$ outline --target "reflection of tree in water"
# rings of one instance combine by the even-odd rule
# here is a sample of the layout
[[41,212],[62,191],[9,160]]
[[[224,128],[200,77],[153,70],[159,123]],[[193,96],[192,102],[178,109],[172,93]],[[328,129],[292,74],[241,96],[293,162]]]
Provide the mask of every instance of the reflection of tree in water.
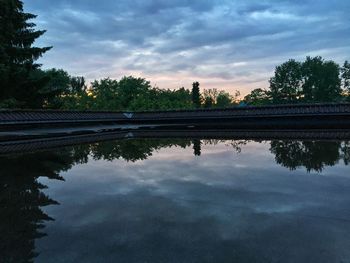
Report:
[[144,160],[151,156],[152,156],[153,152],[159,150],[163,148],[168,148],[174,146],[185,148],[191,145],[191,140],[173,139],[133,139],[131,140],[121,140],[110,142],[101,142],[90,145],[90,149],[92,157],[97,160],[102,159],[110,161],[121,158],[125,160],[134,162],[138,160]]
[[[0,262],[32,262],[36,256],[35,247],[35,239],[40,238],[45,235],[42,231],[45,222],[52,219],[41,210],[43,206],[59,204],[43,193],[45,186],[38,181],[38,177],[45,177],[50,179],[63,180],[58,174],[69,169],[75,164],[88,162],[89,157],[96,159],[112,160],[121,158],[128,161],[144,160],[151,156],[153,152],[168,147],[176,146],[184,148],[192,146],[195,155],[201,155],[201,144],[216,144],[223,143],[227,146],[232,146],[236,152],[240,153],[241,147],[248,141],[222,140],[176,139],[136,139],[104,142],[67,147],[56,151],[48,151],[18,155],[0,156],[0,229],[1,233],[0,242]],[[306,167],[307,171],[321,171],[326,166],[333,166],[342,159],[346,165],[350,162],[350,142],[306,141],[272,141],[270,150],[275,156],[276,162],[292,170],[298,167]]]
[[313,171],[321,172],[325,166],[333,166],[339,162],[342,159],[347,166],[349,159],[349,142],[319,141],[272,141],[271,144],[270,151],[275,155],[275,159],[277,163],[292,170],[294,170],[300,167],[305,167],[308,172]]
[[193,147],[193,154],[196,156],[200,156],[201,154],[201,140],[197,139],[193,139],[192,141]]
[[59,203],[49,198],[43,191],[46,187],[38,181],[38,177],[45,177],[50,179],[63,180],[63,178],[59,176],[60,172],[68,170],[75,164],[80,163],[86,163],[90,155],[95,159],[114,160],[112,159],[122,158],[128,161],[144,160],[151,156],[153,152],[165,147],[170,147],[176,145],[184,148],[191,145],[191,140],[159,140],[145,139],[141,140],[123,140],[111,142],[103,142],[87,145],[80,145],[68,147],[54,151],[47,151],[16,155],[0,156],[0,262],[33,262],[38,253],[35,250],[35,240],[46,235],[42,230],[46,221],[54,220],[51,217],[43,212],[42,207]]
[[72,158],[72,151],[68,150],[62,150],[55,152],[43,152],[13,156],[1,156],[0,161],[0,262],[32,262],[37,255],[35,251],[35,239],[45,236],[42,230],[46,221],[53,220],[49,216],[42,211],[42,207],[59,203],[51,199],[41,191],[47,187],[38,181],[38,177],[45,177],[50,179],[63,180],[59,175],[60,171],[71,169],[72,164],[76,161]]
[[242,146],[246,145],[249,141],[247,140],[229,140],[211,139],[204,139],[206,140],[202,140],[204,145],[215,145],[213,146],[220,144],[224,144],[227,146],[231,147],[236,151],[234,152],[240,153],[242,149]]
[[342,142],[340,147],[341,153],[341,158],[344,160],[344,164],[347,165],[350,163],[350,142]]

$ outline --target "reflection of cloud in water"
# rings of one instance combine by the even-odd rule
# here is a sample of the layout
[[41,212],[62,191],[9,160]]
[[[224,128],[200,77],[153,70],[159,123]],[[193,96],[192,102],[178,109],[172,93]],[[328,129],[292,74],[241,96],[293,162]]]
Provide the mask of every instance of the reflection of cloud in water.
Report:
[[248,143],[239,154],[234,153],[230,147],[220,144],[215,146],[203,145],[201,157],[193,156],[191,149],[179,149],[175,147],[159,150],[146,160],[133,163],[117,160],[110,162],[100,160],[77,166],[62,175],[67,179],[65,183],[45,181],[48,186],[47,194],[54,199],[59,201],[62,205],[45,208],[46,212],[57,220],[47,226],[48,237],[37,242],[41,251],[39,262],[97,262],[103,257],[104,262],[289,262],[345,262],[350,256],[350,213],[348,209],[350,202],[350,178],[344,175],[348,168],[340,164],[323,170],[329,176],[308,174],[302,169],[290,171],[275,163],[274,157],[269,151],[269,144]]

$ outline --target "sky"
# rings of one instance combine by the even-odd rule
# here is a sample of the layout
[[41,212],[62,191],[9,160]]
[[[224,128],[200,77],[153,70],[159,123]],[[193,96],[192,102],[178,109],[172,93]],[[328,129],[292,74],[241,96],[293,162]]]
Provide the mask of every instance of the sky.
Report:
[[350,1],[346,0],[229,0],[68,0],[24,0],[24,10],[38,15],[35,21],[37,28],[48,30],[37,42],[37,46],[54,46],[40,61],[44,68],[63,68],[73,75],[85,76],[89,81],[107,77],[119,79],[126,74],[146,78],[155,86],[162,88],[191,88],[192,82],[199,81],[202,88],[211,88],[224,89],[232,93],[237,89],[244,95],[254,88],[267,88],[269,79],[273,74],[275,66],[284,62],[291,58],[302,60],[307,56],[320,55],[327,60],[331,59],[341,64],[346,60],[350,60]]

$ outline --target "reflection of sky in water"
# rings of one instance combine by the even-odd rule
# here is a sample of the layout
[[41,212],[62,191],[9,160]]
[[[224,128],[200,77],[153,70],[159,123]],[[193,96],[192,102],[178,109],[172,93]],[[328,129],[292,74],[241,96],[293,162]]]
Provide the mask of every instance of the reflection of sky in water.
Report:
[[56,221],[47,223],[45,230],[48,236],[37,241],[39,255],[38,262],[346,262],[350,257],[350,188],[349,167],[340,162],[335,166],[325,168],[322,173],[308,173],[302,168],[291,171],[275,163],[274,156],[269,151],[270,144],[251,142],[242,147],[241,153],[237,153],[227,142],[214,145],[202,145],[202,156],[193,156],[193,149],[176,147],[160,149],[146,160],[132,163],[121,160],[106,161],[102,160],[90,160],[87,164],[77,165],[70,170],[61,174],[67,181],[40,180],[49,187],[44,191],[61,205],[43,208]]

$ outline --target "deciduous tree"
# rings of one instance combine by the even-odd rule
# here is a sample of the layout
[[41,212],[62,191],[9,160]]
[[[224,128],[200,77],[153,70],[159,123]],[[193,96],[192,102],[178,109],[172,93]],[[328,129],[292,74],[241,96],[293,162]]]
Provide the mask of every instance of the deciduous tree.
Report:
[[292,59],[275,68],[275,75],[270,80],[270,92],[273,103],[277,104],[284,103],[294,103],[300,98],[302,90],[302,67],[301,63]]
[[348,101],[350,101],[350,63],[347,61],[345,61],[343,67],[341,69],[342,84],[343,90]]
[[341,96],[341,89],[340,70],[339,65],[332,61],[325,61],[320,57],[318,56],[313,58],[307,56],[306,60],[302,65],[303,83],[302,87],[303,101],[308,102],[327,102],[338,101]]
[[265,105],[270,104],[270,97],[268,91],[265,90],[260,88],[259,88],[252,90],[250,94],[246,95],[243,100],[249,105],[259,106],[260,105]]

